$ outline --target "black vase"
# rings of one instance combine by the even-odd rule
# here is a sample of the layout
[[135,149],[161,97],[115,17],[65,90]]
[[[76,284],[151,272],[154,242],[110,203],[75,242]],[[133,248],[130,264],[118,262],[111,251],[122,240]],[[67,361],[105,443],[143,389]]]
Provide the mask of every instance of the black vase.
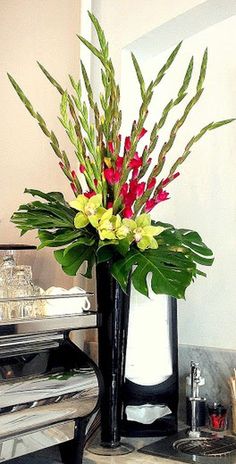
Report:
[[97,265],[96,270],[97,296],[97,305],[98,311],[101,315],[101,323],[98,332],[99,356],[99,367],[103,377],[104,383],[104,393],[101,399],[101,441],[99,445],[90,447],[89,450],[97,454],[107,455],[120,454],[125,454],[133,451],[133,447],[120,442],[121,438],[121,421],[122,399],[122,392],[124,381],[125,359],[127,340],[129,311],[130,295],[130,284],[128,287],[127,294],[123,292],[117,281],[112,277],[111,270],[112,262],[105,262]]

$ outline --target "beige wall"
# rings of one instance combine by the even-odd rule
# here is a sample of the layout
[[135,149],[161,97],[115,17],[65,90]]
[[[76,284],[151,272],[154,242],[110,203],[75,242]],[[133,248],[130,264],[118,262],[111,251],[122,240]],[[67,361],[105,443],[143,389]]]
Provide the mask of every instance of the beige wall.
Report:
[[[66,149],[73,160],[73,155],[70,145],[57,120],[59,110],[60,98],[57,92],[46,79],[37,65],[36,60],[42,63],[63,86],[68,86],[68,73],[78,76],[79,64],[79,41],[76,35],[79,31],[80,25],[80,0],[0,0],[0,93],[1,97],[0,114],[1,127],[0,146],[0,184],[1,188],[0,203],[0,242],[37,243],[36,233],[31,233],[21,238],[15,226],[9,222],[10,216],[20,203],[29,201],[30,197],[23,194],[25,187],[37,188],[46,191],[61,190],[69,200],[73,196],[67,181],[58,166],[58,161],[51,148],[47,139],[41,131],[36,122],[25,109],[9,82],[6,73],[12,74],[28,96],[34,106],[42,115],[58,136],[62,147]],[[37,254],[35,271],[44,287],[56,282],[62,284],[64,280],[64,275],[52,258],[52,250],[43,250]],[[70,285],[66,278],[65,283]]]
[[93,0],[93,11],[101,21],[109,42],[112,55],[118,76],[120,76],[121,68],[121,50],[130,43],[169,20],[204,2],[204,0],[177,0],[179,1],[170,0]]

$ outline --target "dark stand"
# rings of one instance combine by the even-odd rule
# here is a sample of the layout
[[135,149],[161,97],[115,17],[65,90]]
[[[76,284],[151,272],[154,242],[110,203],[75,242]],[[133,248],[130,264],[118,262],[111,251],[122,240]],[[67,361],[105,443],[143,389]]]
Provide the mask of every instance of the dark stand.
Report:
[[83,454],[85,443],[85,437],[86,427],[89,419],[81,419],[76,422],[75,435],[74,439],[59,445],[59,448],[63,464],[82,464],[83,460]]

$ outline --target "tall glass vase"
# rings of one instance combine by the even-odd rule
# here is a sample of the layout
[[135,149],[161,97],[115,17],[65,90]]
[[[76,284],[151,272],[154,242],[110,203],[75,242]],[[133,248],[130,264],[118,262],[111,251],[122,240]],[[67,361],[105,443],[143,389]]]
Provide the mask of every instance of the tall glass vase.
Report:
[[99,264],[96,269],[97,293],[97,305],[102,321],[98,332],[99,354],[99,367],[103,377],[104,383],[104,393],[101,402],[101,437],[100,442],[89,447],[90,451],[96,454],[107,455],[129,454],[134,449],[130,444],[121,443],[121,422],[122,400],[122,390],[124,382],[125,356],[126,352],[129,314],[130,290],[125,294],[118,283],[111,275],[111,262],[105,262]]

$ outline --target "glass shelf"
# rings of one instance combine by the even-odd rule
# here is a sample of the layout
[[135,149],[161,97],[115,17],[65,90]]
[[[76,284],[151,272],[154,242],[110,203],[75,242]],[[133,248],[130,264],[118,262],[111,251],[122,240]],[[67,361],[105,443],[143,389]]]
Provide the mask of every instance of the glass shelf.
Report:
[[6,297],[7,298],[0,297],[0,304],[3,303],[13,302],[28,301],[46,300],[55,299],[64,299],[79,298],[90,297],[94,295],[95,294],[91,292],[88,292],[84,293],[73,293],[75,294],[69,293],[53,295],[45,295],[47,294],[39,295],[35,295],[16,297],[12,298]]
[[91,310],[78,314],[69,314],[50,316],[43,316],[31,319],[24,319],[10,320],[0,321],[0,341],[2,337],[23,335],[39,333],[46,333],[55,331],[60,332],[82,329],[91,328],[96,328],[100,323],[100,315],[95,311],[89,311]]

